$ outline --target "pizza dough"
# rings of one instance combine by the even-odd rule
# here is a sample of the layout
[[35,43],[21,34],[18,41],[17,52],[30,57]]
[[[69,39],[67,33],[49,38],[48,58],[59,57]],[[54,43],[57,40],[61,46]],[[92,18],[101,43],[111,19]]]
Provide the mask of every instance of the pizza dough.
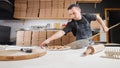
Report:
[[67,50],[71,48],[68,46],[49,46],[48,45],[47,50],[57,51],[58,49],[58,51],[61,50]]

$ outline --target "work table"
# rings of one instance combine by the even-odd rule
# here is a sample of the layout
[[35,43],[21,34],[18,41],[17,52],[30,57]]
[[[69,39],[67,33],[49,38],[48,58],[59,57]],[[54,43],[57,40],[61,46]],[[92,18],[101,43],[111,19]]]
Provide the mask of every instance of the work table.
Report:
[[[0,61],[0,68],[17,68],[15,67],[20,68],[82,68],[80,67],[85,68],[119,68],[120,66],[120,59],[113,59],[103,58],[100,56],[104,55],[104,51],[102,51],[98,53],[91,55],[89,55],[85,57],[81,57],[82,53],[84,52],[86,48],[82,48],[84,49],[67,50],[61,51],[47,51],[47,54],[41,57],[36,58],[27,60],[10,61]],[[110,47],[105,47],[108,48]],[[112,48],[114,48],[113,46]],[[115,48],[117,48],[116,46]]]

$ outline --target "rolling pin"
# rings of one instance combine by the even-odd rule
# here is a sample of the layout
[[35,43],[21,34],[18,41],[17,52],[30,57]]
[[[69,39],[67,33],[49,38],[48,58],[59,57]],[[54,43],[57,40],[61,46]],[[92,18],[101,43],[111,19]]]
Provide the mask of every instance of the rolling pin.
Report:
[[96,44],[98,45],[88,46],[86,50],[83,54],[85,56],[91,54],[92,55],[93,54],[101,51],[104,50],[105,46],[102,44]]

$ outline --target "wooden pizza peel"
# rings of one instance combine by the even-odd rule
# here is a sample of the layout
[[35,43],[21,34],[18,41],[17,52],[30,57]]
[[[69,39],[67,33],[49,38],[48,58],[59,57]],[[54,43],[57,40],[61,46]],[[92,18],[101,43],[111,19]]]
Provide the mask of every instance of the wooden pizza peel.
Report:
[[[81,39],[68,44],[65,46],[70,46],[72,50],[73,49],[77,49],[85,47],[89,45],[89,39],[91,39],[97,36],[98,35],[99,35],[104,32],[100,32],[86,39]],[[109,30],[119,25],[120,25],[120,22],[110,27],[109,26]]]

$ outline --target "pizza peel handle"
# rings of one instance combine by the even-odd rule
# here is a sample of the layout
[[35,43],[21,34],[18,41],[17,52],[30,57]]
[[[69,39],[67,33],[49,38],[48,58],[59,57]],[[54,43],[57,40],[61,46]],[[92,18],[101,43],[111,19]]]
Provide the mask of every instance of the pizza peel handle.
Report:
[[[102,34],[100,33],[104,33],[102,32],[104,31],[100,32],[88,38],[89,39],[94,38],[96,36]],[[109,30],[119,25],[120,25],[120,23],[118,23],[114,25],[109,28]]]

